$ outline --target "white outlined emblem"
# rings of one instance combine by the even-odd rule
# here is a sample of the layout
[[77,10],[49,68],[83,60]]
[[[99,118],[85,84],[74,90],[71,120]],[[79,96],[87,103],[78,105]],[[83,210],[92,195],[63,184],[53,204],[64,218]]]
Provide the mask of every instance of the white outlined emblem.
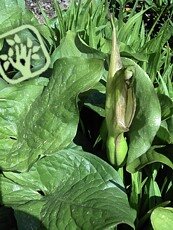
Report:
[[[24,25],[10,31],[0,35],[0,39],[4,39],[8,45],[8,49],[6,53],[1,53],[0,56],[0,74],[8,83],[15,84],[23,81],[37,76],[44,72],[49,66],[50,64],[50,57],[48,53],[41,37],[41,36],[38,31],[34,26],[28,25]],[[28,37],[25,39],[25,43],[20,37],[20,32],[23,30],[28,30],[28,29],[33,33],[36,38],[37,42],[37,45],[34,45],[33,41]],[[32,66],[32,62],[35,60],[38,60],[42,57],[40,56],[44,56],[45,62],[43,66],[38,69],[33,70]],[[11,78],[8,76],[8,72],[9,66],[10,66],[19,73],[19,77],[17,78]]]

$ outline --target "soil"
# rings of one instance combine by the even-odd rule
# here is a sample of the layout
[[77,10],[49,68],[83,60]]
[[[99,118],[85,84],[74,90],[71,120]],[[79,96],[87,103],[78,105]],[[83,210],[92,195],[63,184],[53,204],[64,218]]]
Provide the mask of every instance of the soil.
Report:
[[[26,6],[28,8],[34,13],[40,22],[42,22],[44,21],[40,8],[41,7],[47,15],[51,18],[55,16],[55,11],[53,5],[53,0],[25,0]],[[67,8],[69,4],[69,0],[57,0],[58,4],[59,2],[60,7],[64,9],[65,8]]]

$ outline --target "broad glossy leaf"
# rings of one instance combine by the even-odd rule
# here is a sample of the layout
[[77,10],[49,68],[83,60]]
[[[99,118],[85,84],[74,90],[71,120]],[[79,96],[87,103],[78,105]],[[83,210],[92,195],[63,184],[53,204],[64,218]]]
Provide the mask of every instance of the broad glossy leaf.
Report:
[[0,91],[4,88],[8,86],[8,83],[4,80],[1,78],[0,79]]
[[17,2],[20,8],[22,8],[24,10],[26,6],[25,5],[25,1],[21,0],[17,0]]
[[[38,96],[42,91],[45,85],[47,85],[48,80],[44,78],[40,78],[32,80],[13,86],[6,84],[1,78],[0,91],[0,167],[3,168],[6,161],[8,162],[8,158],[7,156],[12,149],[16,141],[18,134],[18,130],[22,124],[25,117],[30,108],[31,105]],[[11,158],[10,154],[9,158]]]
[[112,167],[97,157],[82,151],[73,149],[67,149],[58,152],[51,156],[46,157],[36,162],[29,172],[21,173],[13,173],[9,172],[5,173],[5,178],[1,178],[3,203],[14,208],[15,209],[17,221],[24,218],[25,222],[21,223],[21,228],[19,229],[25,230],[28,223],[33,223],[33,228],[36,223],[31,221],[33,216],[41,221],[46,228],[50,230],[59,229],[65,229],[68,224],[68,229],[103,229],[112,228],[121,223],[126,223],[133,227],[133,223],[135,218],[135,211],[130,208],[123,184],[119,175]]
[[22,21],[22,9],[17,6],[16,4],[14,5],[12,5],[13,3],[9,1],[7,2],[9,2],[7,5],[6,1],[1,1],[0,10],[0,18],[1,30],[1,34],[6,32],[10,30],[10,29],[14,29],[14,28],[19,26],[21,21]]
[[42,95],[38,97],[25,118],[24,122],[18,126],[18,133],[16,145],[11,149],[10,153],[6,155],[8,162],[7,160],[3,162],[3,168],[9,169],[13,169],[21,171],[26,170],[37,160],[40,155],[47,155],[52,154],[57,150],[65,148],[70,144],[74,137],[77,129],[79,116],[76,102],[78,94],[90,88],[100,80],[103,66],[103,61],[96,59],[68,58],[59,59],[55,64],[49,84],[44,91]]
[[66,37],[61,40],[61,42],[60,46],[55,49],[51,57],[51,63],[52,67],[54,63],[57,59],[64,57],[92,57],[96,58],[97,57],[102,59],[104,58],[104,54],[95,49],[92,48],[86,45],[79,36],[75,33],[71,31],[67,31],[66,36]]
[[[52,44],[51,34],[49,29],[47,26],[43,25],[40,24],[33,14],[29,10],[25,9],[24,8],[25,1],[15,0],[2,0],[0,6],[0,18],[1,30],[1,34],[2,34],[11,30],[22,25],[29,24],[30,24],[36,27],[40,33],[42,35],[43,35],[46,40],[51,44]],[[0,48],[2,45],[2,39],[0,42]]]
[[11,8],[15,6],[20,6],[18,7],[24,8],[22,7],[26,4],[22,2],[25,2],[22,0],[4,0],[1,2],[0,9],[1,10],[8,8],[8,7]]
[[149,149],[156,134],[160,126],[161,120],[161,111],[159,101],[151,81],[146,73],[133,61],[127,58],[123,58],[123,62],[124,66],[131,66],[133,70],[135,80],[134,85],[134,89],[136,97],[136,111],[135,116],[131,125],[129,133],[129,148],[127,162],[127,170],[131,172],[131,171],[135,170],[131,164],[134,163],[132,162],[141,156]]
[[131,164],[130,168],[132,173],[136,172],[136,171],[140,170],[147,165],[157,162],[164,164],[168,166],[172,169],[173,169],[173,164],[171,160],[167,157],[164,155],[159,153],[152,149],[149,150],[144,154],[135,160]]
[[40,219],[40,216],[41,210],[45,202],[43,201],[45,200],[33,200],[35,201],[30,201],[27,203],[23,205],[21,205],[15,210],[14,214],[17,222],[17,226],[18,230],[39,230],[37,229],[43,230],[47,230],[44,225],[43,225],[39,219]]
[[151,220],[152,226],[154,230],[168,230],[172,229],[173,223],[173,208],[167,207],[165,208],[163,207],[159,207],[155,209],[154,210],[151,215]]

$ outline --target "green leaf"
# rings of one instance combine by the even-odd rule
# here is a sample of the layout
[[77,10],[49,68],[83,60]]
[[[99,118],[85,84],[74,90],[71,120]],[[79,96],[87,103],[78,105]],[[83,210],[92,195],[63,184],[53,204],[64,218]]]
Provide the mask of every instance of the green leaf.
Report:
[[141,43],[140,30],[142,26],[142,16],[145,12],[147,9],[144,10],[141,10],[141,11],[137,13],[127,21],[124,25],[120,27],[120,29],[118,33],[118,40],[126,44],[127,45],[134,47],[136,51],[139,47],[140,49]]
[[18,6],[24,9],[25,1],[21,0],[4,0],[0,6],[0,11],[2,9],[6,10],[5,9],[9,7],[10,8]]
[[[31,219],[31,214],[42,222],[46,229],[65,229],[67,224],[69,229],[101,229],[114,228],[120,223],[125,223],[129,225],[133,228],[134,227],[133,223],[135,218],[135,211],[130,208],[123,184],[119,175],[113,168],[99,158],[85,152],[76,149],[67,149],[58,152],[51,156],[46,157],[37,162],[30,170],[29,172],[21,173],[14,173],[8,172],[4,174],[6,178],[1,178],[3,203],[14,208],[15,212],[21,211],[20,218],[26,220],[21,227],[22,230],[26,229],[25,226],[27,226]],[[25,211],[25,215],[21,213]],[[35,224],[34,222],[32,228]]]
[[14,145],[18,138],[18,133],[21,125],[22,125],[26,115],[31,105],[34,101],[41,93],[44,86],[48,83],[48,79],[43,78],[39,78],[18,84],[14,86],[9,85],[4,83],[1,79],[0,92],[0,147],[0,167],[2,168],[6,165],[5,161],[6,162],[10,156],[10,151],[13,149]]
[[134,160],[130,167],[132,173],[133,173],[140,170],[144,167],[150,164],[152,164],[156,162],[158,162],[162,164],[164,164],[171,168],[172,170],[173,168],[173,164],[171,160],[167,157],[164,155],[159,153],[152,149],[149,150],[144,154],[140,157]]
[[170,118],[173,114],[173,101],[167,96],[163,94],[159,94],[158,96],[161,108],[162,121],[163,120]]
[[151,215],[151,220],[152,226],[154,230],[168,230],[172,229],[173,223],[173,208],[167,207],[165,208],[163,207],[159,207],[155,209],[154,210]]
[[[25,9],[25,10],[20,7],[22,5],[18,4],[17,0],[4,0],[6,1],[1,1],[0,8],[0,18],[1,30],[1,34],[2,34],[18,27],[22,25],[33,24],[31,23],[37,24],[38,24],[38,22],[34,17],[34,15],[28,10]],[[42,26],[40,26],[40,29],[42,29]],[[37,23],[35,22],[37,21]]]
[[80,101],[81,101],[88,107],[100,115],[100,116],[105,117],[105,90],[106,92],[105,86],[98,82],[92,89],[80,95]]
[[146,49],[148,54],[155,53],[157,53],[170,38],[172,35],[172,25],[170,25],[169,21],[166,21],[162,27],[161,28],[158,34],[153,38],[146,43],[145,44],[141,51],[144,52],[145,48]]
[[55,49],[51,57],[51,63],[52,67],[54,63],[57,59],[64,57],[91,57],[104,59],[104,54],[95,49],[92,48],[86,45],[79,36],[75,33],[71,31],[67,31],[66,36],[66,37],[61,40],[61,42],[60,46]]
[[10,63],[11,62],[7,61],[3,63],[3,66],[6,72],[8,70]]
[[121,57],[126,57],[137,60],[138,61],[146,62],[148,61],[148,57],[147,57],[146,53],[142,52],[144,53],[135,50],[133,46],[127,45],[126,43],[120,42],[119,46]]
[[52,76],[51,76],[49,84],[46,88],[41,96],[35,101],[27,115],[24,122],[18,126],[18,140],[11,150],[9,154],[6,154],[7,159],[2,164],[3,168],[13,169],[21,171],[27,170],[36,160],[39,156],[51,154],[60,149],[67,147],[72,141],[76,133],[79,119],[78,109],[76,103],[78,94],[89,89],[100,80],[102,74],[103,64],[102,60],[94,59],[73,58],[66,58],[60,59],[55,63]]
[[1,79],[0,84],[0,91],[4,88],[8,86],[8,84],[5,80]]
[[24,6],[25,2],[22,0],[4,0],[6,1],[1,1],[0,8],[0,18],[1,30],[1,34],[2,34],[18,27],[22,25],[33,25],[47,41],[51,44],[52,44],[52,41],[50,29],[45,25],[44,24],[40,24],[32,12],[25,8],[24,10]]
[[11,46],[13,46],[15,43],[15,41],[11,39],[6,39],[6,42]]
[[[56,32],[58,31],[59,32],[57,28],[56,29],[57,18],[52,19],[53,23],[40,24],[33,14],[33,13],[28,10],[24,9],[24,2],[23,4],[18,0],[7,0],[1,4],[0,7],[0,22],[1,24],[1,19],[2,17],[3,30],[9,31],[10,29],[15,28],[21,25],[24,25],[31,24],[36,27],[43,37],[52,45],[55,40],[55,36],[58,37]],[[71,8],[70,12],[65,13],[67,14],[63,14],[64,20],[62,24],[63,28],[62,29],[63,34],[65,34],[64,30],[72,27],[76,31],[80,31],[84,29],[87,25],[88,17],[90,17],[89,10],[90,9],[87,9],[87,14],[84,14],[86,7],[85,9],[79,9],[83,11],[81,12],[75,12],[75,16],[74,15],[74,9]],[[98,17],[95,13],[94,21],[95,19],[98,22],[96,26],[99,28],[99,24],[100,25],[104,25],[103,21],[103,17],[105,22],[105,14],[103,14],[100,10]],[[100,8],[102,5],[102,11],[105,9],[103,4],[99,4]],[[87,1],[86,5],[90,6],[89,2]],[[78,20],[74,17],[78,14]],[[5,28],[7,24],[9,28]],[[57,45],[57,42],[55,42],[54,45]],[[52,21],[49,19],[47,19],[47,21]],[[68,16],[72,17],[70,18],[70,20]],[[97,27],[96,29],[94,28],[97,32]],[[78,3],[74,3],[75,5]],[[80,7],[80,3],[78,6]],[[58,42],[59,44],[59,40],[58,38]],[[62,17],[59,18],[62,19]],[[81,4],[84,5],[83,3]],[[98,7],[98,2],[97,5]],[[70,13],[71,15],[68,14]]]
[[25,1],[21,0],[17,0],[17,2],[20,8],[23,8],[21,9],[25,10]]
[[99,104],[95,105],[92,105],[94,104],[88,103],[86,101],[85,105],[100,115],[100,116],[105,117],[105,111],[102,106],[103,105],[97,105]]
[[15,0],[6,0],[1,2],[3,3],[0,5],[0,11],[4,10],[5,11],[8,6],[11,8],[13,7],[11,6],[16,7],[17,5],[17,1]]
[[170,144],[171,142],[171,135],[169,131],[168,126],[166,121],[162,121],[159,129],[157,133],[157,138],[159,138],[161,143],[162,140],[164,144],[166,143]]
[[127,58],[123,58],[123,63],[125,67],[131,66],[134,73],[135,82],[134,83],[134,88],[136,99],[136,112],[132,123],[130,128],[129,135],[129,148],[127,162],[127,170],[131,172],[134,171],[132,164],[134,160],[143,155],[151,146],[153,140],[160,126],[161,120],[161,114],[160,105],[153,85],[147,74],[133,61]]
[[41,210],[45,202],[42,200],[40,200],[34,201],[33,200],[26,203],[23,205],[19,205],[21,206],[17,207],[14,213],[16,221],[17,221],[17,226],[18,230],[36,230],[40,229],[41,230],[45,229],[45,227],[41,221],[39,220],[40,216]]

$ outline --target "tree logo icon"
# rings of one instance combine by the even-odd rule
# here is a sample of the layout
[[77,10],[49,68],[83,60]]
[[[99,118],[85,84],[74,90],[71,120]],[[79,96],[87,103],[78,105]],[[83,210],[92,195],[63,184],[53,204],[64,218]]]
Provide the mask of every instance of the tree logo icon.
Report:
[[[45,46],[39,33],[37,29],[34,27],[30,25],[24,25],[10,31],[1,35],[0,34],[0,39],[4,39],[7,43],[8,47],[5,53],[0,54],[0,74],[8,83],[15,84],[34,77],[39,75],[42,73],[49,67],[50,63],[50,58]],[[24,30],[28,30],[28,29],[33,33],[36,38],[37,42],[37,45],[34,44],[32,40],[28,37],[25,39],[25,43],[20,37],[20,32]],[[40,68],[35,70],[32,66],[32,62],[38,60],[44,57],[45,61],[44,65]],[[18,77],[10,78],[8,75],[8,70],[10,66],[18,72]]]

